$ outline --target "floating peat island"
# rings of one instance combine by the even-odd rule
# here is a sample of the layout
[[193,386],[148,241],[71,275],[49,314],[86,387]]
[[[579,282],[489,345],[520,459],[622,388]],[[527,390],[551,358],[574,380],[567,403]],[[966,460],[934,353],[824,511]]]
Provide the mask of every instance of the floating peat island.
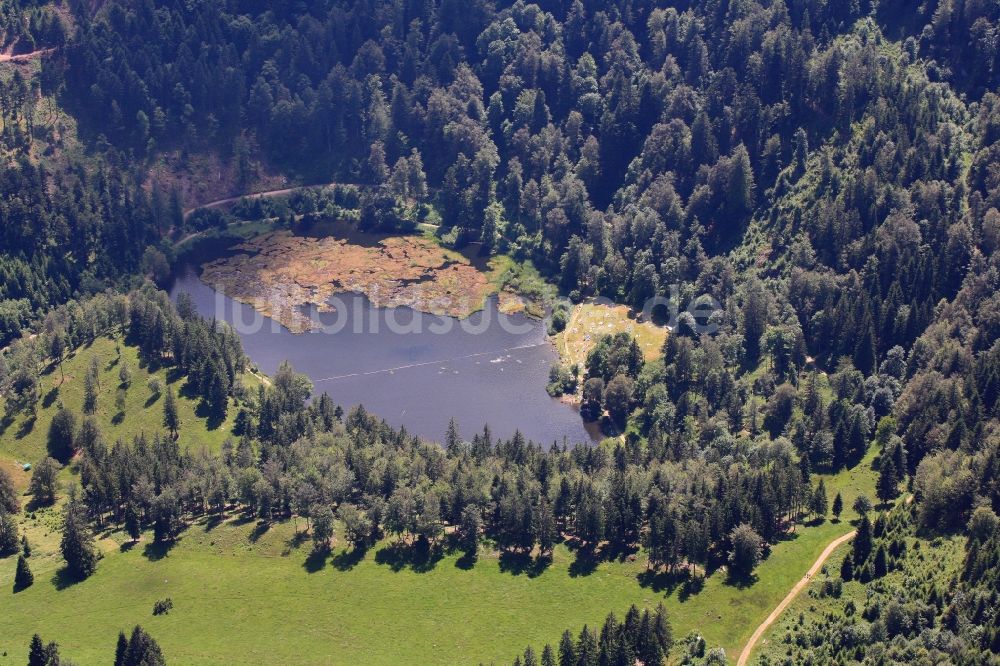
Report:
[[[500,291],[499,269],[485,272],[477,268],[462,254],[442,247],[432,240],[417,236],[387,237],[373,244],[355,244],[341,238],[296,236],[286,230],[262,234],[235,247],[239,254],[209,262],[203,267],[202,280],[233,298],[251,305],[259,312],[278,321],[296,334],[317,328],[321,324],[308,315],[303,306],[313,305],[319,311],[333,311],[329,302],[334,293],[361,292],[377,307],[407,306],[426,313],[463,318],[482,308],[486,298]],[[501,296],[506,309],[515,310],[517,296],[503,292]]]

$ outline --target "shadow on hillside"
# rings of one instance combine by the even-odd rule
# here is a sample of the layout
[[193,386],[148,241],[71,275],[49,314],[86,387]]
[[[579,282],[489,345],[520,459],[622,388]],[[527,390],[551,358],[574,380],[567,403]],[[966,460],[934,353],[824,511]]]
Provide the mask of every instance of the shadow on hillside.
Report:
[[464,552],[455,562],[456,567],[463,570],[470,570],[474,567],[478,560],[478,552],[474,552],[470,550]]
[[59,394],[59,387],[53,387],[48,391],[47,391],[43,397],[42,402],[42,408],[49,408],[53,404],[54,404]]
[[534,558],[530,552],[504,551],[499,558],[500,572],[516,575],[526,574],[530,578],[534,578],[542,574],[552,563],[552,559],[551,555],[540,555]]
[[285,548],[282,553],[283,556],[289,556],[293,550],[298,550],[309,538],[309,534],[304,531],[300,531],[296,529],[291,537],[285,540]]
[[376,563],[388,566],[395,572],[408,568],[417,573],[422,573],[432,570],[443,557],[444,551],[440,544],[432,544],[426,539],[422,537],[410,544],[401,541],[385,546],[376,552],[375,557]]
[[309,573],[315,573],[324,568],[329,551],[322,549],[316,549],[314,548],[303,562],[303,568]]
[[170,541],[153,541],[146,544],[143,549],[143,554],[149,561],[159,561],[168,555],[170,551],[176,544],[177,540],[175,539]]
[[747,574],[742,572],[738,572],[730,568],[727,568],[727,575],[724,581],[725,585],[742,590],[750,588],[758,582],[759,578],[756,573],[751,573]]
[[669,595],[681,585],[687,582],[688,578],[687,572],[678,570],[670,571],[647,569],[639,574],[637,578],[641,587],[648,588],[657,593],[662,593]]
[[571,577],[588,576],[594,572],[601,561],[601,557],[599,552],[590,548],[581,548],[576,551],[576,557],[570,565],[568,570]]
[[60,591],[68,588],[81,582],[86,579],[78,576],[71,572],[68,567],[64,566],[59,569],[53,574],[52,581],[54,587]]
[[32,432],[36,423],[37,419],[36,415],[32,414],[25,419],[20,425],[15,435],[16,439],[22,439]]
[[365,557],[368,551],[368,545],[361,544],[350,549],[341,551],[334,555],[331,561],[332,565],[340,571],[349,571],[359,564]]
[[251,543],[255,543],[271,528],[271,522],[260,520],[256,524],[253,530],[249,533],[248,538]]

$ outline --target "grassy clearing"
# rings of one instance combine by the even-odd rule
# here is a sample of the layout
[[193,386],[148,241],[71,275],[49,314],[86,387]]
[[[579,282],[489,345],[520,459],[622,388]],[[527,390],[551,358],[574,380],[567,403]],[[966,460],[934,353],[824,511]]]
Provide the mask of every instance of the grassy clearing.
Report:
[[[100,338],[91,344],[78,349],[63,364],[62,370],[54,365],[46,370],[40,379],[42,397],[35,418],[22,413],[2,424],[0,432],[0,460],[36,463],[45,456],[48,431],[53,417],[61,404],[82,416],[84,378],[93,357],[98,359],[100,383],[97,412],[94,416],[107,442],[112,443],[119,439],[128,442],[141,432],[149,436],[162,431],[163,396],[154,396],[147,384],[154,376],[162,383],[164,396],[168,385],[172,387],[177,397],[178,410],[181,422],[180,439],[182,445],[196,449],[204,447],[217,451],[230,432],[236,409],[230,409],[225,423],[213,424],[199,414],[198,399],[185,395],[183,378],[168,368],[160,368],[153,371],[140,365],[136,348],[109,338]],[[121,390],[119,372],[122,362],[131,368],[132,381],[125,395],[124,411],[120,411],[116,405],[116,394]],[[255,387],[259,380],[248,373],[243,380],[248,387]]]
[[[850,528],[844,523],[803,528],[776,546],[746,588],[731,585],[722,571],[710,576],[700,592],[687,596],[680,587],[644,577],[645,560],[603,563],[587,576],[572,573],[573,554],[560,545],[551,566],[535,577],[505,569],[494,554],[485,553],[471,570],[460,569],[456,555],[447,555],[426,572],[393,561],[381,543],[354,564],[337,548],[333,558],[322,564],[309,560],[309,542],[296,540],[293,522],[279,524],[264,532],[254,523],[235,520],[217,526],[195,525],[169,553],[148,546],[149,536],[132,548],[120,548],[121,534],[113,534],[101,541],[105,555],[94,578],[62,589],[57,587],[57,514],[49,510],[22,524],[39,554],[31,558],[37,583],[14,596],[7,588],[0,591],[7,612],[0,614],[0,649],[18,657],[0,658],[0,663],[18,663],[33,631],[59,641],[68,657],[87,664],[107,660],[119,629],[141,622],[160,642],[168,658],[175,663],[229,663],[269,661],[273,663],[509,663],[525,645],[557,641],[562,631],[600,622],[609,610],[621,614],[632,602],[644,606],[666,603],[678,637],[697,628],[711,645],[722,645],[733,655],[831,539]],[[167,616],[151,616],[153,601],[170,596],[176,608]],[[0,581],[12,579],[14,560],[0,561]]]
[[602,336],[627,331],[635,337],[646,359],[651,360],[659,357],[668,332],[666,326],[659,326],[649,321],[645,321],[628,306],[601,301],[588,300],[575,306],[565,330],[553,337],[565,365],[579,364],[581,368],[585,364],[587,356]]

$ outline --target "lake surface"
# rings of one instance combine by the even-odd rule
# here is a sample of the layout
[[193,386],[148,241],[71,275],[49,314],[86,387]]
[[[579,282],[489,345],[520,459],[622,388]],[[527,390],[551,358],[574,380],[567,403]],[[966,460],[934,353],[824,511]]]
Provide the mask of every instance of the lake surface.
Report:
[[495,436],[508,438],[518,429],[528,438],[547,446],[554,442],[575,444],[594,441],[575,408],[550,397],[545,391],[549,369],[559,356],[545,334],[543,323],[523,315],[500,315],[495,298],[491,298],[483,310],[462,321],[420,313],[408,308],[375,308],[363,294],[341,294],[334,298],[335,312],[307,311],[324,325],[323,329],[294,335],[274,320],[262,316],[249,305],[235,301],[202,282],[194,265],[179,266],[170,294],[189,293],[200,315],[227,321],[240,333],[246,353],[262,372],[272,375],[285,359],[314,382],[314,397],[325,391],[346,409],[359,404],[398,427],[404,425],[411,433],[442,442],[450,417],[456,418],[462,437],[468,440],[488,422]]

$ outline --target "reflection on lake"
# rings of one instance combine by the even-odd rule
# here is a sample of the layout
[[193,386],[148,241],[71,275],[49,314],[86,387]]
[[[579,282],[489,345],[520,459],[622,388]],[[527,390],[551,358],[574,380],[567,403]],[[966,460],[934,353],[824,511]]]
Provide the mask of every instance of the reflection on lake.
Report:
[[[461,321],[416,312],[408,308],[376,308],[363,295],[343,294],[335,296],[336,312],[309,312],[328,329],[295,335],[271,319],[265,319],[249,305],[230,299],[201,282],[194,267],[181,267],[170,292],[172,298],[183,292],[190,294],[197,311],[205,317],[223,319],[238,329],[247,355],[264,373],[273,374],[284,359],[313,380],[315,396],[324,391],[345,408],[360,404],[396,426],[405,425],[412,433],[441,442],[450,417],[456,417],[463,437],[468,439],[487,422],[496,437],[510,437],[518,428],[526,437],[545,445],[566,440],[571,444],[593,441],[576,409],[548,396],[545,390],[550,366],[557,360],[557,352],[547,340],[542,322],[520,315],[500,315],[493,297],[484,309]],[[399,333],[400,327],[413,332]]]

